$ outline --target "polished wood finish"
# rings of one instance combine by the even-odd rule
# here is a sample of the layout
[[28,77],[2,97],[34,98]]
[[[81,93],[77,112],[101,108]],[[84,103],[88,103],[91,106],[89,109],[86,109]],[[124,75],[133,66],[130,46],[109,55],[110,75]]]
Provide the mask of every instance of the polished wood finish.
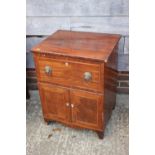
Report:
[[86,128],[101,130],[103,130],[102,121],[103,123],[102,111],[103,113],[103,95],[99,94],[96,94],[85,91],[77,90],[71,90],[70,94],[71,98],[71,102],[73,106],[72,109],[72,123],[79,126],[79,127],[82,126]]
[[80,128],[87,128],[96,131],[100,139],[103,139],[105,127],[107,122],[111,115],[113,109],[114,109],[116,101],[116,81],[117,75],[115,71],[114,71],[117,66],[117,45],[121,35],[119,35],[92,33],[80,32],[66,31],[58,31],[36,46],[32,50],[34,57],[35,65],[37,74],[38,84],[42,105],[42,109],[45,122],[54,121],[58,121],[63,123],[71,127]]
[[[129,84],[129,72],[127,71],[118,71],[114,70],[115,74],[116,72],[117,90],[116,89],[117,93],[122,94],[128,94]],[[29,90],[38,90],[37,81],[36,72],[35,68],[27,68],[26,71],[27,87],[28,85]]]
[[[101,78],[101,65],[98,63],[94,63],[83,61],[78,61],[74,59],[64,59],[64,58],[59,56],[55,57],[50,56],[43,54],[37,54],[34,56],[37,67],[37,73],[39,81],[46,82],[50,82],[56,84],[60,84],[64,86],[67,86],[81,88],[88,90],[100,91],[103,90],[103,84]],[[84,73],[88,71],[91,71],[92,77],[90,81],[85,81],[84,78]],[[45,67],[48,66],[54,71],[50,74],[46,74],[45,71]]]
[[116,34],[105,34],[97,33],[83,32],[67,31],[61,30],[59,30],[50,36],[39,44],[32,48],[32,50],[33,52],[46,53],[57,55],[64,55],[70,57],[78,58],[95,60],[99,61],[103,61],[107,60],[110,55],[110,52],[112,52],[118,42],[120,38],[120,35]]
[[45,83],[38,83],[39,87],[40,94],[42,103],[45,103],[43,104],[42,104],[42,108],[44,116],[47,120],[50,119],[66,122],[68,122],[70,118],[69,114],[69,110],[66,104],[69,103],[69,93],[68,89],[63,88],[52,85]]

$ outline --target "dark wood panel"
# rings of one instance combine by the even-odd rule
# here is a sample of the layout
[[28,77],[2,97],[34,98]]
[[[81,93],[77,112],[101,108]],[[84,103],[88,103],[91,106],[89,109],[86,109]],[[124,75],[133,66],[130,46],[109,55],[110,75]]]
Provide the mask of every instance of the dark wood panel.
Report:
[[[117,76],[116,72],[112,69],[105,65],[104,68],[105,72],[104,73],[104,82],[105,80],[104,87],[104,108],[105,110],[104,115],[105,119],[104,124],[105,122],[104,126],[106,125],[112,113],[112,111],[115,107],[116,101],[117,85]],[[110,81],[111,78],[113,78],[113,81]]]

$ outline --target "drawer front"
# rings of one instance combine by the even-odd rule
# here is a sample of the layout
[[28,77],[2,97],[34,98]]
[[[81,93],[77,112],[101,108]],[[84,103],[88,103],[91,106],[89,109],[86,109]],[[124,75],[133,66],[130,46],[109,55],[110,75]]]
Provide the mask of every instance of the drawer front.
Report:
[[101,77],[101,68],[100,64],[94,63],[89,63],[85,62],[77,61],[66,60],[49,58],[44,57],[40,57],[36,60],[37,62],[36,63],[37,73],[39,81],[48,82],[56,84],[60,84],[66,86],[81,88],[91,90],[101,90],[103,85],[102,86]]

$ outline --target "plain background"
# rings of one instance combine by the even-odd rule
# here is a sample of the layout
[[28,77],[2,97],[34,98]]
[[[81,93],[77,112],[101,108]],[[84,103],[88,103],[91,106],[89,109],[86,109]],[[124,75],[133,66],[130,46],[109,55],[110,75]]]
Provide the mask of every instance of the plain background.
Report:
[[[0,51],[0,69],[1,73],[0,86],[0,121],[1,125],[0,130],[0,135],[1,143],[0,154],[11,155],[9,154],[18,155],[26,154],[26,68],[26,37],[25,39],[26,31],[26,1],[17,0],[11,1],[6,0],[1,2],[0,9],[0,17],[1,21],[0,28],[1,40]],[[130,42],[130,98],[130,155],[150,155],[155,154],[154,144],[155,132],[155,127],[154,123],[155,113],[154,111],[155,107],[154,93],[155,83],[155,66],[155,51],[154,44],[155,27],[154,18],[155,10],[153,1],[149,0],[146,1],[142,0],[140,1],[130,0],[130,18],[129,22]]]

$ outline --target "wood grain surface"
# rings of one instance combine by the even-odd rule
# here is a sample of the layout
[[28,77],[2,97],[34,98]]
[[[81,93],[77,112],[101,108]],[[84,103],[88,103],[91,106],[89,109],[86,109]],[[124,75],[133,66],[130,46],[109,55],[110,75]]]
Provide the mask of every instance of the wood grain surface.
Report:
[[113,50],[117,44],[121,36],[116,34],[107,34],[97,33],[83,32],[67,31],[59,30],[53,34],[39,44],[32,48],[32,52],[41,53],[45,53],[61,55],[73,57],[83,58],[88,59],[102,61],[106,60],[109,58],[110,54]]

